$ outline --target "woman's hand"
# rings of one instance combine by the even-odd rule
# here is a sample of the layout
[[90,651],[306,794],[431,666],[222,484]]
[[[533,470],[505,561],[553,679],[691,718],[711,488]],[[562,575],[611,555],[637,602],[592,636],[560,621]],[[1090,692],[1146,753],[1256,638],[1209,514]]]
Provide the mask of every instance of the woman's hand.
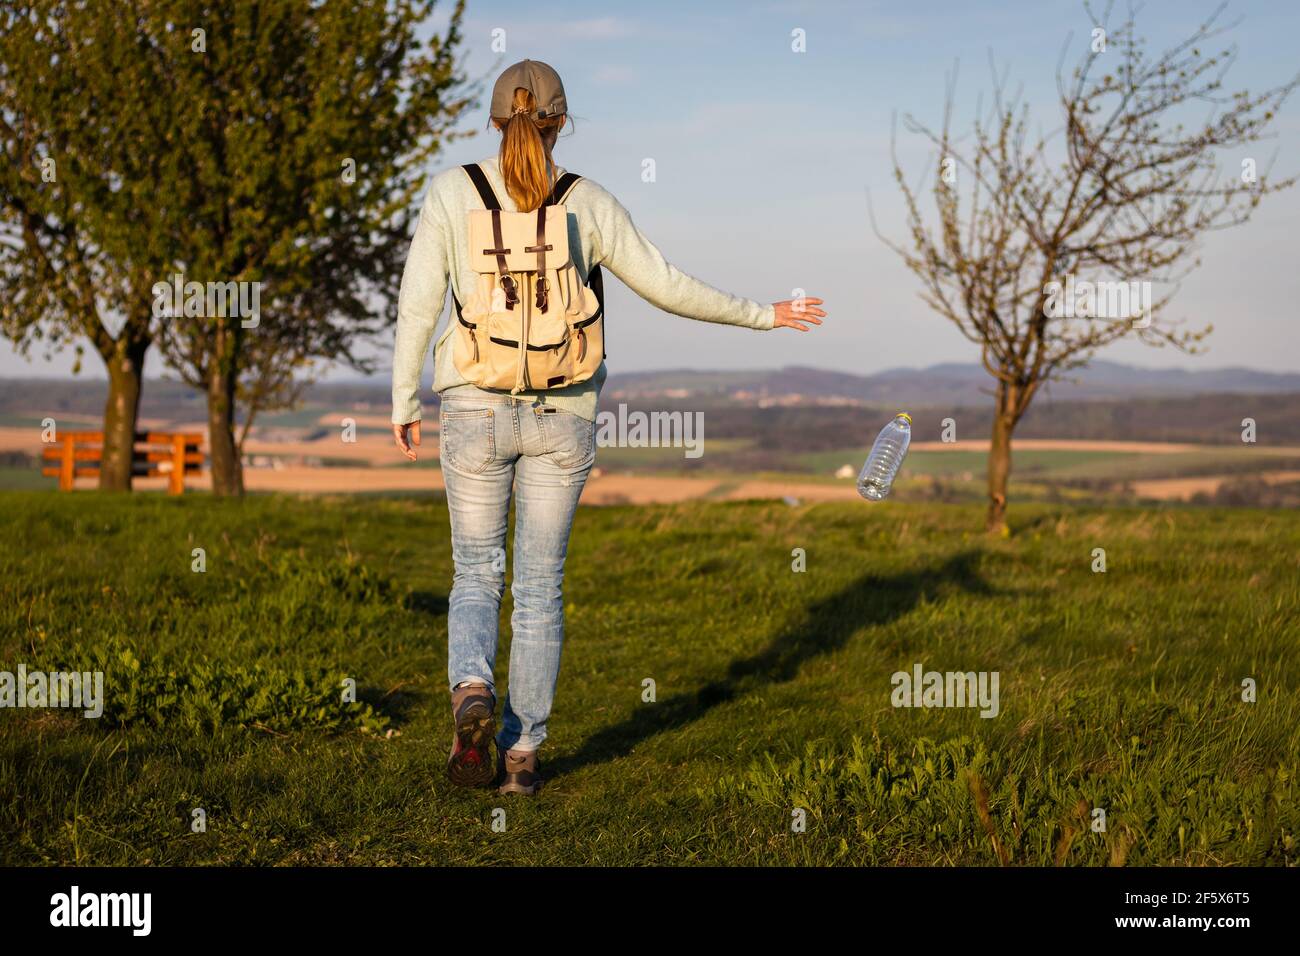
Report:
[[420,420],[405,424],[396,424],[392,425],[395,442],[400,451],[411,461],[417,460],[417,455],[412,446],[420,446]]
[[816,307],[824,303],[820,298],[805,297],[797,299],[781,301],[773,304],[775,312],[775,328],[786,327],[803,332],[810,331],[809,325],[822,325],[821,318],[825,316],[826,312]]

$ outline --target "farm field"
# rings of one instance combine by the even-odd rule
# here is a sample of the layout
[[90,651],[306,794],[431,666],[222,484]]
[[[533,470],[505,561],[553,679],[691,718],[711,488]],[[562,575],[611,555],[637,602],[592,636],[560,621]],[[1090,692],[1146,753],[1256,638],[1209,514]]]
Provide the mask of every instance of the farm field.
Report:
[[[1179,501],[1200,495],[1212,498],[1225,485],[1246,478],[1272,484],[1300,484],[1300,447],[1051,439],[1022,439],[1015,443],[1012,474],[1021,498],[1091,499],[1098,502]],[[687,459],[684,448],[600,448],[597,469],[582,498],[585,504],[646,504],[698,500],[737,500],[792,497],[809,501],[853,500],[853,478],[870,450],[866,447],[806,453],[757,453],[753,440],[706,437],[702,457]],[[398,456],[382,417],[344,411],[324,413],[308,409],[269,417],[272,423],[254,430],[246,445],[246,487],[253,492],[350,493],[395,494],[439,491],[437,416],[428,418],[418,462],[413,465]],[[895,493],[902,499],[975,500],[982,496],[987,441],[971,440],[950,445],[934,441],[914,442]],[[0,426],[0,456],[22,457],[0,461],[0,489],[24,490],[54,487],[54,481],[37,474],[35,457],[41,452],[39,421],[16,421]],[[145,426],[204,433],[203,424],[146,421]],[[140,480],[141,490],[162,490],[167,482],[162,478]],[[187,483],[194,490],[207,491],[211,481],[206,473]],[[342,441],[340,422],[354,422],[354,440]],[[81,478],[77,488],[94,489],[94,478]],[[845,465],[853,475],[834,477]]]
[[[1012,539],[987,540],[978,507],[927,503],[705,503],[581,509],[574,529],[566,587],[568,640],[545,762],[552,780],[538,801],[452,789],[441,771],[450,734],[445,701],[446,600],[451,574],[446,511],[438,497],[254,496],[244,500],[0,492],[0,668],[104,670],[105,715],[92,721],[62,710],[0,709],[0,862],[11,864],[554,863],[988,865],[1295,864],[1300,827],[1299,515],[1285,510],[1015,506]],[[998,716],[961,708],[894,708],[890,675],[916,667],[1000,674]],[[341,701],[343,679],[356,680],[358,704]],[[207,833],[190,832],[193,809],[207,812]],[[507,831],[492,832],[493,808],[506,808]],[[1092,808],[1106,810],[1106,832],[1091,831]],[[1256,681],[1257,701],[1242,701],[1243,679]],[[205,549],[206,571],[192,571],[193,548]],[[805,810],[807,832],[791,832],[794,811]],[[1091,570],[1097,547],[1106,549],[1106,573]],[[794,548],[805,549],[806,571],[792,570]],[[497,673],[504,683],[508,626]]]

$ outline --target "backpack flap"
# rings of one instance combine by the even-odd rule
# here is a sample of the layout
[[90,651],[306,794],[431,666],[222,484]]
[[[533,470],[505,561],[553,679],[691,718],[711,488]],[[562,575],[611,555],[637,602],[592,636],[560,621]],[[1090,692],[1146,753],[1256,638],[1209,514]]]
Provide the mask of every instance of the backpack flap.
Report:
[[[504,258],[505,271],[515,273],[536,272],[538,267],[537,242],[537,212],[522,213],[486,210],[469,210],[469,266],[476,272],[482,274],[500,273],[501,259]],[[567,216],[565,206],[545,206],[545,263],[548,270],[569,264]],[[502,245],[497,247],[493,216],[499,217]]]

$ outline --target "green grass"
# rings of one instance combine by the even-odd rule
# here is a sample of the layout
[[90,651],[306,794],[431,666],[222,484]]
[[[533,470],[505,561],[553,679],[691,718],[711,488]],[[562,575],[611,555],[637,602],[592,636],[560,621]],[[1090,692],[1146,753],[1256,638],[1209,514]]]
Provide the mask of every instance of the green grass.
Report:
[[[0,669],[105,669],[107,712],[96,722],[59,710],[0,710],[0,862],[110,864],[329,863],[878,864],[1288,864],[1297,861],[1300,686],[1296,649],[1300,517],[1291,512],[1016,507],[1011,540],[984,538],[978,508],[964,506],[752,503],[580,509],[564,591],[569,633],[545,761],[552,780],[536,801],[452,788],[441,771],[450,734],[445,697],[446,598],[451,575],[446,507],[437,497],[252,497],[246,500],[3,493],[0,505]],[[1002,712],[990,720],[969,709],[894,709],[890,676],[918,663],[931,670],[998,671]],[[340,701],[342,679],[356,680],[358,704]],[[190,832],[192,809],[207,811],[207,833]],[[1258,702],[1241,702],[1244,677],[1258,681]],[[1106,548],[1107,573],[1092,573],[1092,549]],[[1093,807],[1107,810],[1106,833],[1090,830]],[[791,571],[791,549],[806,549],[807,571]],[[206,573],[191,571],[193,548],[206,549]],[[492,831],[495,807],[506,808],[506,832]],[[807,832],[791,832],[797,809],[804,811]],[[655,681],[656,701],[642,701],[645,680]],[[497,674],[504,686],[507,637]]]
[[50,490],[57,487],[57,478],[43,476],[39,461],[29,466],[0,466],[0,490]]
[[31,428],[39,435],[39,431],[42,427],[42,416],[27,414],[0,413],[0,427]]
[[[1032,481],[1057,481],[1081,479],[1138,480],[1231,474],[1300,468],[1300,459],[1287,450],[1225,445],[1221,448],[1186,452],[1162,453],[1060,449],[1013,449],[1013,476]],[[986,473],[987,452],[983,451],[941,451],[911,450],[903,468],[905,474],[953,478],[968,473],[981,481]],[[830,473],[846,462],[859,469],[871,449],[861,448],[799,455],[794,464],[818,473]]]
[[[1145,456],[1124,452],[1031,449],[1014,451],[1014,473],[1027,477],[1058,477],[1062,473],[1079,467],[1102,466],[1102,473],[1116,462]],[[925,451],[916,449],[909,451],[904,468],[913,475],[958,476],[964,472],[983,477],[988,454],[984,451]],[[799,457],[799,463],[808,469],[819,472],[832,472],[846,462],[859,469],[870,452],[870,448],[808,453]]]

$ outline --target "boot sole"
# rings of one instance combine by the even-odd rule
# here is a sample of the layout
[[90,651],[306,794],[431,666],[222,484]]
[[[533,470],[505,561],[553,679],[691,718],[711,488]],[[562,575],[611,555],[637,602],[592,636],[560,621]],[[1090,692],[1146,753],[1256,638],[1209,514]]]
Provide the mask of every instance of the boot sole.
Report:
[[504,754],[499,759],[498,771],[502,778],[502,782],[498,788],[498,793],[502,795],[511,795],[534,796],[542,790],[546,779],[542,776],[540,761],[537,765],[536,772],[531,775],[533,783],[525,783],[520,778],[523,774],[511,774],[506,772]]
[[498,793],[502,795],[509,795],[514,794],[528,796],[534,796],[542,790],[545,781],[539,781],[531,785],[526,785],[516,782],[511,781],[502,784],[498,789]]
[[[491,748],[495,735],[495,720],[491,711],[482,704],[469,706],[456,724],[455,732],[459,742],[459,752],[448,760],[448,775],[453,784],[464,787],[480,787],[490,785],[496,777],[495,763],[492,758]],[[479,755],[477,759],[465,759],[471,753]]]

